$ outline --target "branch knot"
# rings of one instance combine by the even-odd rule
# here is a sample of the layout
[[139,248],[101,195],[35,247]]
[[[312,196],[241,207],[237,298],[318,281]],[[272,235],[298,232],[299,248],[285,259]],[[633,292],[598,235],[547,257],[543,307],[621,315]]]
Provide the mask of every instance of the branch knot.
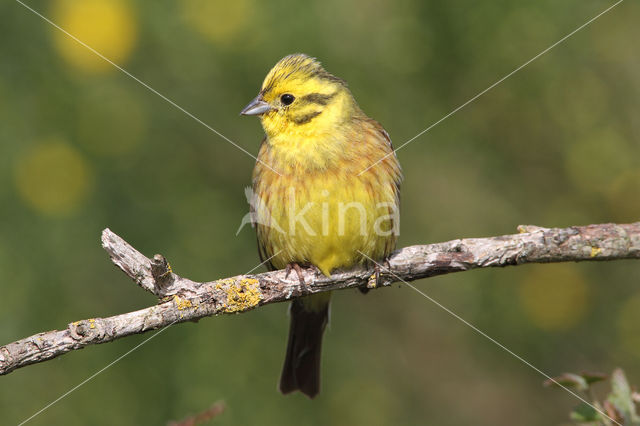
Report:
[[170,265],[167,260],[164,256],[160,254],[156,254],[151,261],[151,274],[155,282],[156,286],[157,293],[163,293],[166,288],[170,286],[175,280],[175,276]]

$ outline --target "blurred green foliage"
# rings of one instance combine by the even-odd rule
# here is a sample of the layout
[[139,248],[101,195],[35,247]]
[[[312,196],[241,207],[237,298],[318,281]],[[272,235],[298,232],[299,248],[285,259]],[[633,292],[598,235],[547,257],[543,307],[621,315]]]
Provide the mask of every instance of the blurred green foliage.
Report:
[[564,373],[557,377],[548,379],[544,382],[544,386],[554,386],[563,387],[571,392],[576,392],[582,400],[570,413],[569,417],[575,424],[585,426],[611,426],[615,425],[626,426],[640,425],[640,416],[638,416],[636,404],[640,401],[640,393],[632,389],[622,368],[615,368],[610,377],[611,391],[601,397],[597,396],[593,385],[608,379],[606,374],[598,373],[584,372],[580,374],[570,373]]
[[[122,313],[156,303],[110,264],[98,241],[101,229],[108,226],[147,254],[164,253],[178,273],[201,281],[249,271],[259,262],[251,229],[234,236],[247,207],[243,188],[249,184],[253,160],[17,3],[0,4],[0,272],[0,343],[5,343],[79,319]],[[237,114],[257,92],[267,70],[286,53],[305,52],[321,59],[329,71],[347,80],[363,111],[382,122],[397,147],[613,3],[600,0],[555,2],[364,0],[299,2],[243,0],[124,1],[58,0],[27,3],[254,154],[263,135],[258,121]],[[398,286],[364,295],[349,291],[336,295],[324,350],[323,392],[312,402],[299,395],[283,397],[276,390],[288,325],[285,305],[269,306],[250,313],[173,326],[31,421],[33,425],[164,424],[224,400],[228,408],[212,422],[222,425],[338,424],[538,425],[564,422],[569,394],[545,392],[538,374],[409,289]],[[512,233],[521,222],[545,226],[637,221],[640,217],[640,60],[638,51],[640,4],[627,1],[398,152],[406,177],[403,189],[401,246],[466,237]],[[640,268],[636,261],[530,266],[443,276],[418,283],[421,289],[550,375],[567,370],[608,370],[622,364],[632,383],[640,383]],[[143,340],[147,334],[74,353],[0,377],[0,416],[5,424],[17,424]]]

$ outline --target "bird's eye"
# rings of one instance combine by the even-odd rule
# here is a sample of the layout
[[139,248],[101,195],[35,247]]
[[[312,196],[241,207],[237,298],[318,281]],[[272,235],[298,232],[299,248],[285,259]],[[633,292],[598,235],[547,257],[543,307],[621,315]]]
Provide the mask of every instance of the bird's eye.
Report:
[[280,99],[281,99],[281,102],[285,105],[290,105],[295,99],[295,97],[293,95],[289,94],[283,94]]

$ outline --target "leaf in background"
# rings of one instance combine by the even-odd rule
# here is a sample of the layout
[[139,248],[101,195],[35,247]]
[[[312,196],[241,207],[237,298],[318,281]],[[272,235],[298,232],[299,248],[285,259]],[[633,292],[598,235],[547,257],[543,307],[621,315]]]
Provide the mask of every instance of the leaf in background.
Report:
[[588,389],[589,385],[587,380],[583,377],[579,375],[571,373],[564,373],[559,376],[549,379],[544,382],[544,386],[556,386],[560,385],[571,388],[575,388],[580,391],[584,391]]
[[583,372],[579,375],[585,379],[588,385],[602,381],[606,380],[609,376],[603,373],[595,372]]
[[618,368],[612,372],[611,381],[612,390],[607,400],[609,402],[615,407],[622,417],[624,424],[633,424],[640,425],[640,418],[636,412],[635,405],[632,398],[632,392],[624,373],[622,369]]
[[596,424],[601,418],[599,413],[590,405],[585,403],[581,403],[580,405],[576,406],[570,414],[570,419],[577,422],[584,423],[591,423]]

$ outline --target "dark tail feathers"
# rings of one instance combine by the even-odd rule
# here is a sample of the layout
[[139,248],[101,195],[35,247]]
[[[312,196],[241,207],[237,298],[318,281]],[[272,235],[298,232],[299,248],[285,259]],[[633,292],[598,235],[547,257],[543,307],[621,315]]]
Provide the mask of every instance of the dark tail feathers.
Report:
[[279,387],[281,392],[285,394],[298,390],[313,399],[319,392],[320,382],[321,349],[323,333],[328,320],[329,301],[309,301],[313,296],[292,300],[290,311],[291,318],[287,350]]

